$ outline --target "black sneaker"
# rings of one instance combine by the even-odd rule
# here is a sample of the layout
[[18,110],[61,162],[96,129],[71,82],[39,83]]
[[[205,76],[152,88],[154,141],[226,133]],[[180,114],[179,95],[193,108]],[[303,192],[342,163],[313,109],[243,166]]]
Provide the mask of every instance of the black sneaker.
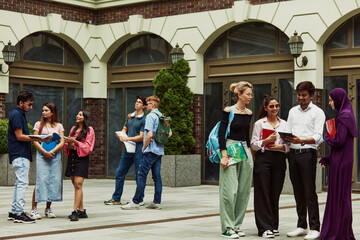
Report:
[[78,215],[77,211],[74,211],[71,213],[72,214],[67,217],[71,220],[69,221],[78,221]]
[[78,218],[88,218],[88,215],[86,213],[86,209],[82,210],[84,211],[78,210],[77,212]]
[[17,216],[17,215],[10,212],[8,214],[8,220],[10,221],[14,221],[16,216]]
[[19,215],[16,215],[14,219],[14,223],[35,223],[35,220],[33,219],[24,212]]

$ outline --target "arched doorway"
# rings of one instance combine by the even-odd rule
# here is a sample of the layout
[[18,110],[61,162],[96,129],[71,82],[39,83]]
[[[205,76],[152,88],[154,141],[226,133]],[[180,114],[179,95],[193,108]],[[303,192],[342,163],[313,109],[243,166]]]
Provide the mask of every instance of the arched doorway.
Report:
[[75,117],[82,104],[83,62],[72,47],[59,37],[43,32],[38,32],[30,35],[21,40],[16,46],[18,54],[15,63],[11,66],[9,76],[9,92],[6,96],[6,117],[8,117],[12,110],[16,105],[16,98],[20,90],[27,90],[33,93],[35,98],[35,103],[32,110],[27,115],[27,119],[30,124],[35,125],[33,124],[41,118],[42,105],[46,102],[54,102],[58,108],[60,122],[64,125],[67,134],[70,127],[75,124]]
[[[332,118],[336,116],[336,112],[332,110],[328,103],[329,92],[333,89],[339,87],[346,90],[352,103],[354,112],[357,120],[357,125],[360,126],[360,103],[359,105],[360,97],[360,63],[360,14],[348,20],[338,27],[327,40],[324,45],[324,102],[324,108],[327,118]],[[355,190],[360,191],[360,159],[359,155],[360,149],[360,142],[356,139],[355,152],[355,157],[353,175],[353,183],[352,188]],[[324,175],[324,185],[327,186],[327,174]],[[325,149],[325,153],[328,154],[330,150],[326,144]],[[358,130],[360,134],[359,127]]]
[[[122,145],[115,135],[115,131],[120,131],[123,127],[127,113],[134,111],[134,105],[137,94],[146,97],[153,94],[153,86],[152,81],[161,68],[170,68],[171,66],[169,54],[172,48],[170,44],[160,37],[153,34],[147,34],[135,37],[122,44],[114,53],[108,62],[108,110],[107,147],[108,151],[107,158],[107,176],[115,176],[119,161],[124,150]],[[131,168],[127,176],[134,177],[134,172]]]
[[[262,103],[264,94],[273,95],[279,97],[281,104],[281,108],[280,117],[286,120],[288,111],[295,103],[293,71],[293,59],[289,52],[288,43],[287,45],[288,38],[285,34],[275,27],[269,24],[261,22],[253,22],[237,26],[225,32],[216,40],[213,43],[204,55],[204,97],[205,131],[204,129],[205,143],[212,128],[221,117],[221,112],[224,107],[232,104],[232,95],[229,90],[230,83],[241,81],[248,81],[254,85],[254,97],[249,107],[254,113],[252,121],[256,121],[259,108]],[[207,159],[203,159],[202,181],[209,183],[218,182],[219,165],[210,163]]]

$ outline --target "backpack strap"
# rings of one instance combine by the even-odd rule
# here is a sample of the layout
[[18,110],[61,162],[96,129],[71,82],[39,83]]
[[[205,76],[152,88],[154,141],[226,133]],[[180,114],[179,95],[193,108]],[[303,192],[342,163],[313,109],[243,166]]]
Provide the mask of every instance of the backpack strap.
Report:
[[[160,125],[160,114],[159,116],[156,112],[152,112],[158,117],[159,123]],[[155,142],[155,135],[154,133],[152,138],[151,141]],[[152,113],[151,111],[149,114]],[[158,130],[158,129],[157,128],[157,130]],[[156,132],[157,132],[157,131],[156,130]]]
[[225,135],[225,139],[227,139],[227,137],[230,133],[230,126],[234,118],[234,110],[230,107],[232,106],[229,106],[230,110],[229,119],[229,121]]

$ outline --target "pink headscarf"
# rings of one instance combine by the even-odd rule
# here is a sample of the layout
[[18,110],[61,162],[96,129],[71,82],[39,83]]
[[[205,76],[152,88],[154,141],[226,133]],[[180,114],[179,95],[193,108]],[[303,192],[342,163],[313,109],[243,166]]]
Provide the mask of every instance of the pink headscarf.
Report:
[[334,102],[335,109],[339,112],[338,113],[336,118],[336,122],[341,122],[348,130],[350,134],[354,137],[358,137],[356,122],[351,103],[345,90],[341,88],[335,88],[330,92],[330,96]]

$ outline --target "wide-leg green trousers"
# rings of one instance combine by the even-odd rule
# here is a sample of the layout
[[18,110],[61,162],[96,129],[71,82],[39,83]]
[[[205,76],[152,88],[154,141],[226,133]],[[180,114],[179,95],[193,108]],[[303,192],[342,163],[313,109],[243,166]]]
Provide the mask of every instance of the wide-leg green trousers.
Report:
[[[248,159],[240,162],[236,164],[232,165],[225,169],[220,166],[219,192],[220,204],[220,211],[221,227],[223,234],[228,229],[239,230],[242,224],[249,199],[251,189],[253,169],[253,160],[251,152],[247,146],[247,142],[242,142],[248,155]],[[226,142],[226,146],[239,142],[229,139]]]

